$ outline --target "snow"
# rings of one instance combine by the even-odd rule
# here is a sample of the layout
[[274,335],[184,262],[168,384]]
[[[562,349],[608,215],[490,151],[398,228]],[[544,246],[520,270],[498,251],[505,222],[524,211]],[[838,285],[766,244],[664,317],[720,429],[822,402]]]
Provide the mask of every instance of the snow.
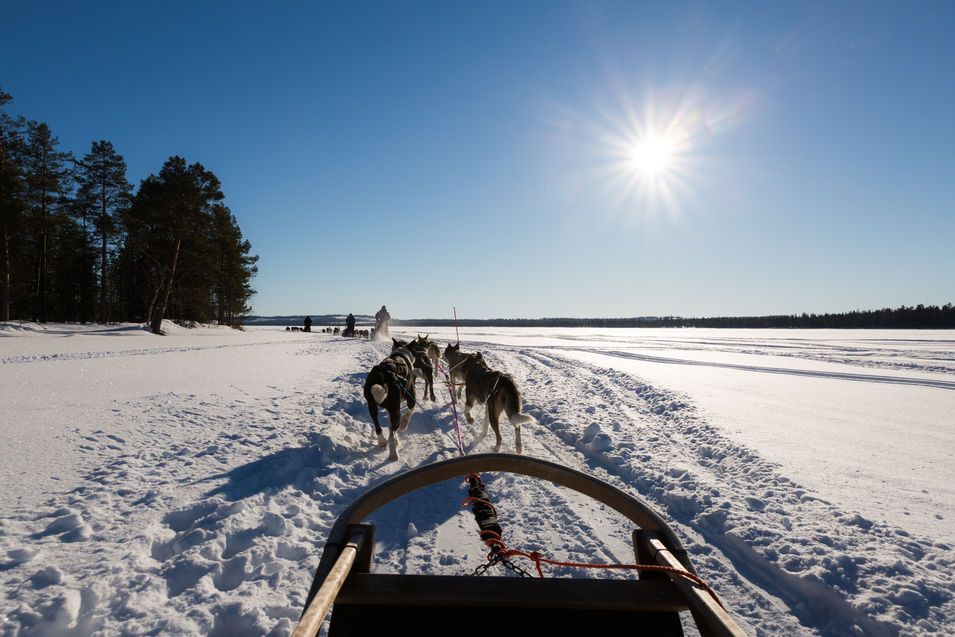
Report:
[[[361,390],[365,373],[388,352],[386,344],[260,327],[241,332],[221,328],[168,326],[168,336],[156,337],[136,325],[97,327],[0,323],[0,424],[4,436],[0,530],[0,635],[177,634],[288,635],[295,626],[327,533],[339,513],[367,487],[408,468],[454,456],[453,419],[445,391],[425,407],[441,426],[419,412],[400,436],[400,461],[390,463],[375,438]],[[698,569],[748,632],[759,634],[830,635],[952,634],[955,630],[955,458],[955,333],[938,331],[667,330],[470,328],[462,332],[464,351],[481,350],[492,365],[513,375],[537,424],[522,427],[524,453],[580,469],[646,500],[674,525]],[[573,561],[632,562],[629,525],[603,506],[554,485],[519,476],[485,475],[510,545]],[[484,553],[458,481],[448,481],[397,500],[372,515],[377,528],[376,569],[381,572],[467,574],[482,562]],[[490,452],[494,436],[477,439],[484,415],[475,410],[476,424],[462,424],[466,448]],[[454,329],[427,328],[441,346],[454,336]],[[504,452],[514,449],[514,429],[503,423]],[[556,576],[595,576],[562,567],[548,570]]]

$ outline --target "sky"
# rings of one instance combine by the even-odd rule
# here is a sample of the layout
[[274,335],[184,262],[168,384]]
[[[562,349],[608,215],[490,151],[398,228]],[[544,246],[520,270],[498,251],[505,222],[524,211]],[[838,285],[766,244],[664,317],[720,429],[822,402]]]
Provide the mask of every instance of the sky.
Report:
[[281,2],[0,2],[0,86],[15,98],[6,110],[48,123],[65,148],[82,157],[94,140],[108,139],[127,160],[130,180],[137,184],[173,154],[201,163],[220,177],[227,202],[260,259],[254,314],[374,313],[384,302],[396,318],[469,318],[574,316],[743,315],[833,311],[955,302],[955,8],[952,2],[645,3],[639,2]]

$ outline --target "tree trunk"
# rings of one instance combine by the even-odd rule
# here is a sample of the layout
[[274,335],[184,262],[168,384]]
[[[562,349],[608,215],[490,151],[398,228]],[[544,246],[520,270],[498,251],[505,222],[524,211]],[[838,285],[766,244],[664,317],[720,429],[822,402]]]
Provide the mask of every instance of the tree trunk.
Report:
[[100,294],[100,302],[99,317],[104,323],[108,322],[110,317],[107,304],[107,225],[108,221],[107,212],[107,202],[105,169],[104,168],[101,186],[101,267]]
[[37,293],[37,303],[36,320],[41,323],[46,323],[47,319],[46,308],[46,283],[47,261],[47,198],[46,159],[46,155],[44,152],[44,164],[41,179],[41,213],[40,217],[41,227],[41,240],[38,270]]
[[158,335],[162,335],[161,325],[169,299],[174,279],[175,272],[182,241],[182,231],[176,237],[171,264],[164,282],[164,288],[160,294],[160,299],[153,309],[150,328],[153,333]]
[[47,260],[47,231],[44,211],[43,218],[43,226],[41,230],[41,241],[38,270],[37,295],[37,314],[36,318],[39,323],[47,323],[46,302],[46,282]]
[[101,271],[100,310],[99,314],[100,320],[104,323],[109,323],[110,317],[109,306],[107,300],[107,240],[105,230],[102,234],[101,255]]
[[11,277],[11,268],[9,238],[9,234],[5,229],[3,235],[3,248],[2,263],[3,271],[0,277],[0,320],[5,321],[10,321],[10,299]]

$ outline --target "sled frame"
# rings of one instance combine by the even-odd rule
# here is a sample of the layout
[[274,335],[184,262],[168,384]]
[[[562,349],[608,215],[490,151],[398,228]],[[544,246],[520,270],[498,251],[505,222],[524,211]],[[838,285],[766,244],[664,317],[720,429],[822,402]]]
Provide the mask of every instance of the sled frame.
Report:
[[493,453],[464,456],[412,469],[371,488],[349,506],[332,527],[308,595],[304,611],[293,637],[311,637],[317,635],[331,606],[335,605],[329,630],[330,637],[346,637],[404,626],[418,635],[456,633],[487,635],[488,631],[505,634],[525,634],[529,620],[537,630],[554,630],[561,635],[577,629],[618,631],[621,624],[637,635],[683,635],[678,613],[689,610],[702,637],[742,636],[746,634],[705,589],[678,575],[648,572],[633,580],[405,575],[370,574],[373,557],[374,526],[361,523],[374,511],[401,496],[430,485],[475,473],[504,472],[547,480],[593,498],[623,515],[639,527],[633,534],[635,557],[639,563],[663,565],[696,573],[683,546],[667,523],[641,500],[591,476],[551,462],[520,455]]

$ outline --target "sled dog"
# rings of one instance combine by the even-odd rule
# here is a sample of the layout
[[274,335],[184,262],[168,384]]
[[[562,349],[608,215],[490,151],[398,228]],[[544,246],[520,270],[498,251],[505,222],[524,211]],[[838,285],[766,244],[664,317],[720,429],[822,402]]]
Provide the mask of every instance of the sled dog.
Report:
[[515,429],[515,451],[522,454],[521,424],[537,423],[533,417],[522,412],[522,397],[513,379],[510,375],[491,369],[480,353],[464,354],[460,352],[460,345],[449,345],[444,352],[449,364],[457,366],[464,378],[465,388],[465,403],[464,412],[467,422],[473,424],[474,420],[470,412],[476,402],[480,401],[486,405],[485,420],[481,436],[487,435],[489,424],[496,436],[495,452],[500,451],[502,439],[499,429],[501,412],[506,413],[508,420]]
[[[415,353],[399,341],[393,340],[394,346],[391,354],[380,363],[374,366],[368,374],[364,387],[364,394],[375,429],[380,447],[389,446],[391,460],[398,460],[398,450],[397,431],[407,427],[416,405],[414,378]],[[379,408],[383,408],[388,412],[389,426],[389,439],[385,439],[378,417]],[[404,416],[400,416],[400,406],[403,399],[406,403],[408,410]]]

